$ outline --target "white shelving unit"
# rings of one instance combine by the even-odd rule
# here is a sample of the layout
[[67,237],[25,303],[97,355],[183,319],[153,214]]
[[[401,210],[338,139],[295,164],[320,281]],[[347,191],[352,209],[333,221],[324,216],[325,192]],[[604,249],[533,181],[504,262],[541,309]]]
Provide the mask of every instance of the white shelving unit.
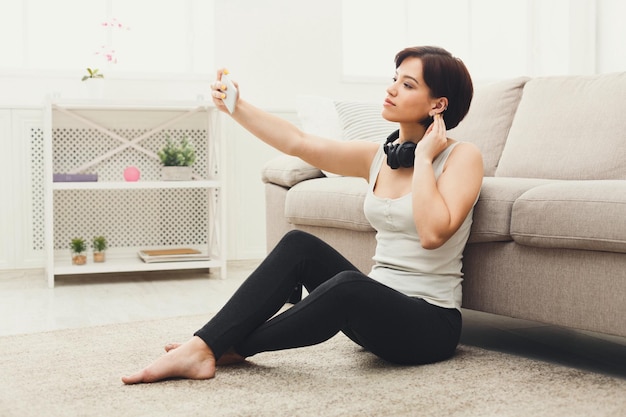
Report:
[[[219,112],[207,102],[131,103],[130,102],[92,101],[47,101],[46,106],[44,149],[44,170],[46,271],[49,287],[55,286],[55,276],[64,275],[191,269],[219,269],[222,279],[226,273],[224,169],[224,148],[218,133]],[[161,166],[156,153],[164,144],[167,137],[178,140],[185,136],[194,146],[198,155],[193,167],[193,181],[160,181]],[[104,234],[109,244],[105,263],[94,263],[89,250],[87,265],[72,265],[69,244],[73,237],[82,237],[90,244],[92,237]],[[194,248],[209,256],[210,260],[198,261],[144,263],[137,254],[140,249],[165,249],[180,247]],[[53,173],[81,174],[85,173],[98,174],[98,182],[53,182]],[[125,182],[123,172],[128,165],[140,169],[141,177],[138,182]]]

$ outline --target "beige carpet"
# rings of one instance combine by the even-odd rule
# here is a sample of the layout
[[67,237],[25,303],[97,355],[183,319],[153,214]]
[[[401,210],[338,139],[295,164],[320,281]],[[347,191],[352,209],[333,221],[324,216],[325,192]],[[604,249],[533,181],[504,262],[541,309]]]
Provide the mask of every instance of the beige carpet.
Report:
[[51,416],[425,416],[626,416],[626,380],[568,368],[468,346],[460,346],[455,358],[442,363],[416,367],[392,366],[363,351],[342,335],[316,347],[257,355],[246,364],[220,368],[216,378],[208,381],[173,380],[156,384],[124,386],[119,377],[136,370],[161,354],[163,345],[169,341],[183,341],[205,321],[205,317],[194,316],[138,323],[131,323],[0,338],[2,353],[0,359],[0,417]]

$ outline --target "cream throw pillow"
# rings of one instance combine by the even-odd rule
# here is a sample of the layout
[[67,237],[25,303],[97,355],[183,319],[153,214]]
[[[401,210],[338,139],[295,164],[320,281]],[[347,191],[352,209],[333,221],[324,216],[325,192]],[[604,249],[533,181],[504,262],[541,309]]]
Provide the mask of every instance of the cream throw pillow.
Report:
[[383,107],[382,103],[361,102],[351,101],[336,101],[335,105],[342,130],[342,139],[347,141],[356,140],[363,140],[383,143],[392,132],[398,129],[397,123],[390,122],[384,119],[381,114]]
[[[313,96],[301,96],[297,98],[298,115],[303,130],[314,135],[347,141],[354,140],[364,140],[382,143],[392,132],[398,129],[397,124],[385,120],[382,116],[382,103],[357,101],[334,100],[329,98]],[[326,176],[331,177],[337,175],[329,172],[323,171]]]

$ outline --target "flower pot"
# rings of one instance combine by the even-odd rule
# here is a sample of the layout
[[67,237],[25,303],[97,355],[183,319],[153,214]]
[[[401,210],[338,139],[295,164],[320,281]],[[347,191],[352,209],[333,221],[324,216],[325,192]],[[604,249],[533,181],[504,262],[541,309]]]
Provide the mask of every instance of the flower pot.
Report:
[[162,166],[162,180],[167,181],[190,181],[192,178],[192,168],[189,166]]
[[83,82],[86,86],[87,90],[87,97],[90,99],[102,99],[104,96],[104,86],[105,80],[102,78],[90,78]]
[[75,265],[85,265],[87,261],[87,256],[81,253],[79,254],[74,253],[73,255],[72,253],[72,264]]
[[100,252],[94,252],[93,255],[93,261],[96,263],[100,263],[105,262],[106,257],[104,251]]

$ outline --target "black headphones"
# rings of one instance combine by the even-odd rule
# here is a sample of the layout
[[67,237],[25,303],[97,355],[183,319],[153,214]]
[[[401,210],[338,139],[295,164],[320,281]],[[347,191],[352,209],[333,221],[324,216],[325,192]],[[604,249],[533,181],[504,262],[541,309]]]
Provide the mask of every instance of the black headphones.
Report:
[[394,144],[392,143],[399,138],[399,129],[387,137],[384,147],[384,151],[387,156],[387,163],[390,168],[395,169],[402,167],[408,168],[413,167],[414,164],[416,144],[412,142],[408,141],[402,143]]

